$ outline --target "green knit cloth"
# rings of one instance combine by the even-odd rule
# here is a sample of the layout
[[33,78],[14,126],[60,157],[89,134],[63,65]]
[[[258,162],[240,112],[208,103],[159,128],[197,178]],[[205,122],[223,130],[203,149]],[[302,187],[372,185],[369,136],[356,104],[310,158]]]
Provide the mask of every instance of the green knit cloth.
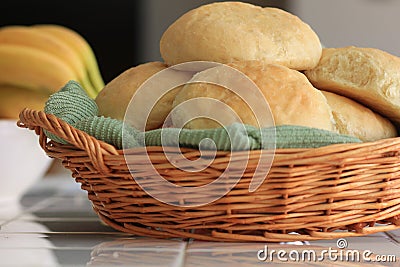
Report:
[[[49,97],[49,98],[46,102],[44,109],[44,112],[48,114],[52,114],[63,120],[69,124],[73,126],[78,122],[85,119],[94,117],[98,115],[98,109],[97,105],[94,100],[89,97],[79,83],[75,81],[70,81],[57,92]],[[44,131],[47,137],[57,142],[66,144],[67,142],[55,135],[46,131]]]
[[[119,120],[98,116],[98,108],[94,100],[89,97],[79,83],[70,80],[61,90],[51,95],[45,106],[45,112],[54,115],[68,123],[72,126],[98,139],[113,145],[118,149],[142,146],[175,146],[206,149],[214,149],[226,151],[251,150],[271,148],[314,148],[333,144],[348,143],[358,143],[362,141],[352,136],[342,135],[329,131],[309,127],[286,125],[259,129],[252,126],[235,123],[224,128],[198,130],[171,128],[165,128],[142,132],[131,127]],[[66,144],[66,141],[48,132],[44,132],[47,137],[57,142]]]

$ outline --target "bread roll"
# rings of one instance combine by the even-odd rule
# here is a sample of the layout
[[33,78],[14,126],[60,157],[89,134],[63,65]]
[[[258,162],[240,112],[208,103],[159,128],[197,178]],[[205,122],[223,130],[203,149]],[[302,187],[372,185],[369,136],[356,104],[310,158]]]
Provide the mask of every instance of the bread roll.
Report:
[[276,8],[264,8],[247,3],[235,2],[220,2],[201,6],[186,13],[169,26],[162,36],[160,43],[160,50],[162,58],[170,65],[192,61],[211,61],[223,63],[228,63],[236,61],[253,60],[263,61],[267,63],[274,63],[281,64],[293,69],[303,70],[315,67],[319,60],[322,48],[318,36],[309,26],[294,15]]
[[[155,74],[166,69],[166,65],[160,62],[150,62],[130,68],[119,75],[110,82],[103,88],[95,99],[99,109],[99,115],[116,119],[123,120],[129,103],[139,87],[149,78]],[[156,103],[149,103],[150,101],[142,100],[138,109],[139,111],[144,110],[142,106],[155,104],[154,107],[149,116],[147,122],[143,122],[147,114],[138,114],[128,123],[137,128],[142,128],[142,124],[146,123],[145,130],[149,130],[159,128],[163,123],[165,119],[172,107],[172,102],[177,91],[172,91],[165,95]],[[146,92],[151,96],[153,92]]]
[[[261,96],[268,102],[276,125],[297,125],[306,126],[328,130],[334,130],[333,125],[333,119],[330,108],[324,96],[319,90],[315,89],[303,74],[295,70],[290,69],[281,65],[272,64],[268,64],[258,61],[235,62],[227,65],[242,72],[256,84],[261,92]],[[185,85],[178,93],[173,103],[174,111],[172,114],[172,121],[175,127],[179,127],[184,124],[186,128],[197,129],[215,128],[220,126],[213,120],[206,118],[197,118],[185,124],[191,116],[196,113],[214,114],[223,116],[221,110],[215,105],[188,105],[180,107],[179,104],[194,98],[206,97],[219,100],[229,106],[238,115],[242,123],[252,125],[256,127],[265,127],[270,125],[258,124],[256,118],[250,108],[243,99],[236,95],[233,91],[221,86],[209,83],[193,83]],[[233,79],[225,76],[224,66],[219,66],[207,71],[212,75],[218,76],[215,80],[224,81]]]
[[370,48],[362,48],[350,46],[341,48],[329,48],[323,49],[322,57],[318,65],[314,69],[306,71],[305,74],[314,86],[322,90],[333,92],[353,99],[361,103],[391,120],[400,124],[400,58],[378,49]]
[[374,112],[363,105],[348,98],[330,92],[322,91],[326,98],[332,110],[333,115],[337,132],[341,134],[354,136],[363,141],[374,141],[386,138],[397,137],[397,132],[395,126],[387,119]]

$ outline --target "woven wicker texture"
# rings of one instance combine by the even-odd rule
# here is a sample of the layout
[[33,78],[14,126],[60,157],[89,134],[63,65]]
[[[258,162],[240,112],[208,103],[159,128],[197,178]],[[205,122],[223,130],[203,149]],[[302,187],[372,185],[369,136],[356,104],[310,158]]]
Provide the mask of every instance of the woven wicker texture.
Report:
[[[137,148],[125,151],[126,161],[123,152],[76,129],[54,116],[40,111],[23,110],[18,125],[35,131],[40,136],[39,141],[41,146],[50,157],[62,159],[64,166],[72,171],[72,175],[87,193],[95,211],[106,224],[118,230],[138,235],[162,238],[179,237],[213,241],[250,241],[269,242],[327,239],[351,236],[357,236],[400,228],[400,138],[387,139],[369,143],[339,144],[319,148],[301,149],[277,149],[270,172],[261,186],[251,194],[248,189],[259,160],[260,150],[235,152],[218,152],[213,162],[204,171],[197,173],[188,173],[176,168],[166,160],[162,147],[147,147],[147,152],[156,170],[166,179],[179,185],[196,186],[207,184],[215,180],[221,174],[232,159],[240,159],[240,153],[249,153],[250,157],[241,179],[227,195],[209,204],[196,207],[183,207],[164,204],[150,196],[134,181],[125,162],[135,162],[135,166],[139,166],[142,160],[144,148]],[[68,141],[72,145],[63,145],[48,140],[43,133],[44,129]],[[183,153],[186,158],[195,159],[200,158],[200,152],[194,149],[182,148],[175,153]],[[137,177],[145,177],[150,175],[147,166],[135,170]],[[244,163],[238,160],[232,166],[240,166]],[[180,201],[185,202],[184,195]]]

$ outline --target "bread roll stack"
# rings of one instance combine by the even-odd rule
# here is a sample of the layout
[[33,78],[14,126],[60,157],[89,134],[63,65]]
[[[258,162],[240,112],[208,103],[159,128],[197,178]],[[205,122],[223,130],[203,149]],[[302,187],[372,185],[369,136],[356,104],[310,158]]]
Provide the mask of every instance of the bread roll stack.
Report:
[[400,124],[400,58],[378,49],[349,46],[340,48],[324,48],[319,64],[314,68],[305,72],[306,76],[316,87],[354,99],[395,122]]
[[[276,125],[295,125],[317,128],[354,136],[364,141],[371,141],[398,136],[393,122],[400,123],[400,59],[377,49],[352,47],[340,48],[322,48],[319,38],[310,26],[294,15],[278,8],[262,7],[240,2],[217,2],[198,7],[184,14],[169,26],[160,39],[160,52],[164,62],[142,64],[115,78],[99,95],[97,102],[104,115],[121,117],[127,102],[114,109],[116,100],[105,100],[108,96],[129,98],[146,79],[156,71],[187,62],[200,61],[217,62],[236,69],[243,73],[254,82],[269,105]],[[265,126],[257,124],[250,108],[242,99],[226,88],[211,83],[195,83],[182,86],[156,105],[151,114],[146,130],[157,128],[171,111],[176,108],[171,114],[173,125],[182,125],[185,115],[190,114],[195,107],[197,113],[218,113],[218,107],[179,105],[188,100],[201,97],[212,98],[222,102],[234,110],[243,123],[261,127]],[[208,118],[196,118],[183,127],[198,129],[222,127]],[[142,101],[143,109],[149,104]]]
[[[313,87],[304,75],[298,70],[306,70],[314,67],[318,64],[322,50],[321,44],[317,35],[309,26],[297,17],[283,10],[275,8],[264,8],[250,4],[238,2],[222,2],[202,6],[186,13],[169,26],[160,40],[160,51],[163,58],[168,65],[175,65],[181,63],[195,61],[209,61],[223,63],[240,71],[254,81],[269,104],[276,125],[300,125],[329,130],[334,130],[332,112],[323,94]],[[203,97],[214,98],[230,106],[238,115],[243,123],[261,127],[266,125],[258,125],[255,117],[250,108],[230,90],[213,84],[196,84],[185,85],[176,96],[173,107],[177,109],[172,115],[173,125],[182,125],[183,116],[194,113],[191,109],[196,108],[196,112],[213,113],[217,114],[219,107],[215,106],[187,106],[180,108],[176,106],[187,100]],[[209,119],[201,118],[190,122],[184,126],[193,129],[200,129],[213,128],[222,126]]]
[[[315,89],[303,74],[299,72],[277,64],[267,64],[261,61],[240,61],[227,64],[227,65],[238,70],[252,80],[256,84],[262,95],[268,102],[276,125],[299,125],[328,130],[334,130],[332,115],[331,110],[324,96],[319,90]],[[219,112],[219,107],[207,106],[195,106],[191,105],[180,107],[178,105],[188,100],[203,97],[216,99],[226,104],[236,112],[240,118],[242,123],[258,127],[267,127],[268,125],[260,125],[258,119],[244,100],[236,95],[232,90],[210,83],[192,83],[184,86],[177,94],[173,103],[175,109],[173,115],[172,120],[175,125],[182,125],[186,117],[195,117],[190,115],[197,113],[199,109],[209,114],[215,114]],[[189,122],[185,127],[192,129],[203,129],[221,127],[217,123],[210,119],[206,118],[199,118]],[[215,67],[213,71],[208,75],[218,75],[220,67]],[[220,79],[230,78],[220,74]]]

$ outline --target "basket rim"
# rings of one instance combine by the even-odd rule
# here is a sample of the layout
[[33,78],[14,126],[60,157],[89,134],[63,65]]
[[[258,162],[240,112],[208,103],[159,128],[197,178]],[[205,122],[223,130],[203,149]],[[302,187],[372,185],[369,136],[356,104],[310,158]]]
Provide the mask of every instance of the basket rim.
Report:
[[[87,148],[100,147],[105,155],[120,155],[126,152],[134,151],[143,149],[142,147],[138,147],[125,149],[119,149],[112,145],[96,138],[74,127],[63,120],[52,114],[48,114],[43,111],[41,111],[25,108],[20,112],[17,126],[37,131],[41,128],[66,140],[69,144],[66,145],[58,143],[59,146],[69,147],[72,145],[88,152]],[[377,145],[375,146],[395,145],[400,144],[400,136],[359,143],[344,143],[332,144],[315,148],[278,148],[274,150],[279,154],[289,154],[302,152],[306,153],[312,151],[324,151],[326,154],[327,149],[337,153],[338,152],[347,150],[372,146]],[[164,146],[146,146],[147,151],[158,151]],[[225,154],[239,154],[244,152],[242,151],[219,151],[216,153]],[[199,151],[196,148],[180,147],[181,151]],[[91,140],[94,143],[89,146],[85,146],[81,139]],[[249,150],[254,153],[259,153],[260,149],[256,150]],[[165,149],[170,150],[175,148],[169,147],[165,147]]]

